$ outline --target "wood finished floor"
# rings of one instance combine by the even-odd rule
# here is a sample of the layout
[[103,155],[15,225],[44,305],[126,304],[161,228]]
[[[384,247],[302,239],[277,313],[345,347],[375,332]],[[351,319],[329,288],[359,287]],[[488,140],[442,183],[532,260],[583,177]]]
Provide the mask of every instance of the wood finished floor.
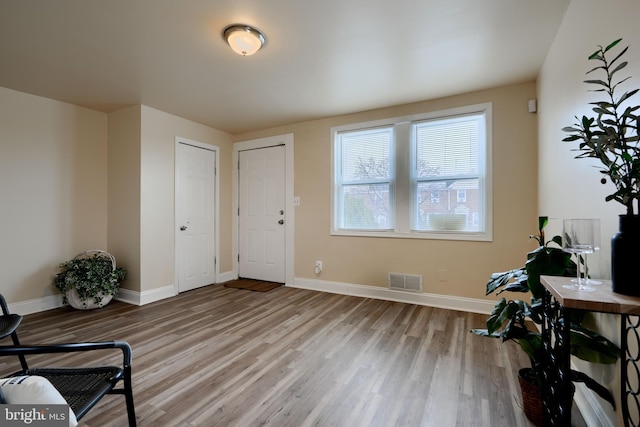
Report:
[[[115,302],[100,310],[86,312],[63,308],[26,316],[19,332],[23,343],[64,342],[119,339],[128,341],[133,347],[133,385],[139,426],[439,426],[531,426],[521,411],[520,394],[515,373],[528,362],[516,346],[472,335],[470,329],[484,326],[485,316],[428,307],[282,287],[264,294],[214,285],[141,307]],[[122,396],[108,396],[82,420],[81,425],[96,427],[126,426],[126,407]],[[84,355],[51,356],[46,363],[51,366],[75,366],[92,362]],[[0,360],[0,375],[19,369],[16,360]],[[100,355],[104,363],[117,363],[120,354],[106,352]],[[29,359],[40,364],[42,359]]]

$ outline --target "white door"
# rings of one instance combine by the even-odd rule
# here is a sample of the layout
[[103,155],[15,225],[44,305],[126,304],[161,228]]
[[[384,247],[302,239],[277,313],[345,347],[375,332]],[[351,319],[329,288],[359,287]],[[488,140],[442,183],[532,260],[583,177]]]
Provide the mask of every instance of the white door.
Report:
[[275,146],[239,152],[239,277],[284,283],[285,281],[285,146]]
[[216,279],[215,268],[215,193],[215,173],[216,155],[215,151],[183,143],[178,143],[176,153],[176,185],[177,269],[178,291],[182,292],[215,283]]

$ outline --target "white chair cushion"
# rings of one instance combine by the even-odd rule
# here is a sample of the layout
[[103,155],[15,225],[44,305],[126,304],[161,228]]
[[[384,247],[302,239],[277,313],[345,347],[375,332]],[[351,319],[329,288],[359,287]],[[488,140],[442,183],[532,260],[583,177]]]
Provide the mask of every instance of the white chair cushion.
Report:
[[[0,390],[7,404],[60,404],[67,405],[66,401],[58,391],[46,378],[38,376],[18,376],[16,377],[4,378],[0,379]],[[69,427],[75,427],[78,423],[73,411],[69,407]]]

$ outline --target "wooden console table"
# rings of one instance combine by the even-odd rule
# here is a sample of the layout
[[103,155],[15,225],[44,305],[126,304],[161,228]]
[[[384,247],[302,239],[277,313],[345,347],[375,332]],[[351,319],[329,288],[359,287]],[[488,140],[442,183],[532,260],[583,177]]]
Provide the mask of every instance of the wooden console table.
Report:
[[543,403],[545,415],[545,425],[554,426],[570,426],[571,409],[573,397],[570,367],[570,321],[571,311],[575,309],[614,314],[620,315],[621,347],[621,387],[622,413],[625,426],[639,426],[640,400],[640,319],[640,297],[632,297],[611,292],[611,281],[601,279],[602,285],[592,287],[597,289],[592,292],[584,292],[564,288],[563,285],[572,284],[569,277],[541,276],[541,282],[546,290],[543,297],[542,343],[546,356],[543,383]]

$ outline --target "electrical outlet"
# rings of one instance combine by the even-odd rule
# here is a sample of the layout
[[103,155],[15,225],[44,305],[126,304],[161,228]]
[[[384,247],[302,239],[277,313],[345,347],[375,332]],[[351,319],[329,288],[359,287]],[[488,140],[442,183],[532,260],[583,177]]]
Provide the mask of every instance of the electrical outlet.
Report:
[[323,263],[321,260],[317,260],[315,263],[315,274],[320,274],[322,271],[323,267]]

